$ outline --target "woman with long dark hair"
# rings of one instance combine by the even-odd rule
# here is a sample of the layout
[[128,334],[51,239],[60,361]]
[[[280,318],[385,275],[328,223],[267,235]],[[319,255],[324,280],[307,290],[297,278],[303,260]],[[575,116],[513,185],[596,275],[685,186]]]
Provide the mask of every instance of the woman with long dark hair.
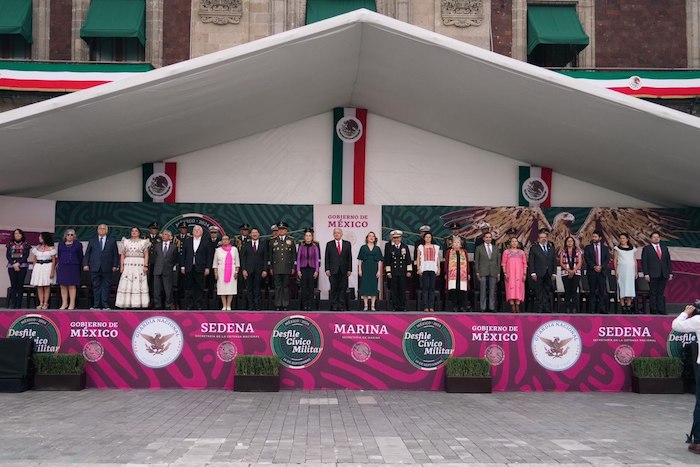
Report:
[[30,284],[37,287],[37,298],[39,302],[37,309],[47,309],[49,305],[50,291],[51,284],[55,276],[56,266],[56,250],[54,247],[53,234],[49,232],[42,232],[39,236],[39,244],[31,250],[35,259]]
[[578,289],[581,277],[581,271],[583,263],[583,253],[576,245],[576,241],[572,236],[568,236],[564,241],[564,245],[559,254],[559,261],[561,268],[561,276],[565,294],[565,308],[567,313],[573,313],[578,311]]
[[18,309],[22,307],[23,288],[29,264],[28,260],[31,249],[31,247],[25,238],[25,234],[23,230],[18,228],[13,231],[13,237],[6,247],[6,258],[8,262],[7,267],[11,285],[10,290],[10,294],[8,297],[8,307]]

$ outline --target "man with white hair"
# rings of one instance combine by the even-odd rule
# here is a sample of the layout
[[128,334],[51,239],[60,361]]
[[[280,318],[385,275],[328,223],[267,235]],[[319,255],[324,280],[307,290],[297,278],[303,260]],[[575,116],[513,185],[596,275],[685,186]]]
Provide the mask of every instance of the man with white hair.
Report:
[[179,258],[177,248],[173,241],[172,231],[166,229],[160,234],[161,240],[153,246],[153,254],[154,258],[152,262],[153,266],[154,294],[154,309],[163,309],[163,296],[165,299],[165,309],[172,309],[174,304],[173,293],[174,274],[176,270]]
[[351,243],[342,239],[343,233],[342,229],[338,228],[334,228],[333,233],[333,239],[327,243],[325,253],[325,271],[330,280],[330,293],[329,295],[331,311],[343,311],[345,307],[345,298],[348,286],[348,278],[351,274],[352,270],[352,262]]
[[193,310],[203,310],[204,293],[206,277],[209,276],[213,257],[212,242],[208,239],[203,239],[203,228],[197,224],[193,229],[191,238],[187,238],[183,245],[180,258],[180,270],[185,278],[185,308]]

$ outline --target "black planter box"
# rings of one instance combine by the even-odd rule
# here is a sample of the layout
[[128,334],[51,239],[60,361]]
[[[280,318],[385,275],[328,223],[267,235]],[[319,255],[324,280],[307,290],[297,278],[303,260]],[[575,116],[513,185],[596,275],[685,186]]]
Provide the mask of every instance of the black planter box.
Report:
[[273,376],[257,376],[259,375],[252,376],[234,375],[234,391],[241,392],[279,392],[280,388],[280,379],[279,375]]
[[632,378],[632,391],[641,394],[684,394],[684,386],[682,378],[640,378],[633,375]]
[[445,376],[445,391],[449,393],[492,393],[492,376],[484,377],[453,377]]
[[84,371],[82,374],[76,375],[56,375],[36,374],[34,377],[34,390],[59,391],[79,391],[85,388],[86,384],[86,375]]

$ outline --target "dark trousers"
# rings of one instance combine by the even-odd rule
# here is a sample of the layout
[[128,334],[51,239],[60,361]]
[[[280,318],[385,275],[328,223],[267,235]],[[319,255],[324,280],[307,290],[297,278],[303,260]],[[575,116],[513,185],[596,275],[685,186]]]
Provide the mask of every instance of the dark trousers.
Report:
[[290,274],[274,274],[273,278],[274,282],[275,294],[275,307],[289,307],[289,280]]
[[246,286],[248,305],[248,310],[260,310],[262,307],[262,303],[261,290],[263,279],[261,276],[262,272],[260,271],[248,271],[249,276],[246,282]]
[[[152,306],[156,303],[155,296],[156,287],[155,286],[155,277],[152,271],[154,266],[151,264],[149,264],[149,268],[147,276],[147,282],[149,294],[149,302]],[[172,283],[172,278],[171,281]]]
[[154,286],[153,291],[154,309],[163,309],[163,297],[165,297],[165,309],[171,309],[173,306],[173,272],[165,272],[164,274],[154,275],[153,278]]
[[216,304],[216,300],[212,300],[217,297],[216,284],[216,280],[212,271],[209,275],[204,278],[203,289],[207,289],[203,292],[206,294],[206,298],[212,303]]
[[589,312],[598,312],[607,313],[608,304],[607,297],[607,277],[605,271],[597,272],[594,270],[588,270],[587,275],[590,289],[589,302]]
[[93,308],[110,308],[109,302],[109,298],[112,282],[112,272],[91,272],[91,278],[93,290]]
[[304,267],[300,269],[301,277],[301,286],[300,297],[302,304],[302,309],[310,310],[314,299],[315,280],[313,276],[315,272],[315,269],[311,267]]
[[421,300],[422,302],[421,307],[424,309],[428,308],[429,309],[434,308],[435,295],[435,291],[436,273],[433,271],[424,271],[421,276]]
[[666,285],[669,279],[661,277],[659,278],[650,278],[649,287],[649,296],[650,310],[652,314],[666,314],[665,302],[665,298],[664,294]]
[[693,423],[691,431],[691,438],[695,444],[700,444],[700,364],[695,363],[694,368],[695,372],[696,390],[696,400],[694,412],[693,417]]
[[535,298],[534,309],[535,313],[547,313],[551,311],[550,306],[553,287],[551,276],[551,274],[547,272],[542,276],[538,276],[536,281],[534,281]]
[[348,284],[348,277],[346,271],[338,271],[338,272],[330,275],[330,292],[329,296],[330,300],[331,310],[343,310],[345,307],[345,296],[347,292]]
[[186,283],[187,283],[186,279],[186,275],[179,272],[178,275],[177,298],[178,304],[179,309],[183,309],[186,308],[185,293]]
[[580,276],[576,275],[571,278],[567,275],[562,276],[562,281],[564,288],[565,293],[565,297],[564,301],[566,310],[574,312],[578,311],[578,288],[580,281]]
[[463,311],[465,307],[466,303],[466,291],[462,290],[453,289],[449,291],[450,301],[452,305],[453,311]]
[[390,287],[392,302],[393,311],[405,311],[406,301],[406,291],[407,279],[405,274],[398,273],[400,274],[392,274],[392,278],[390,280]]
[[197,271],[193,269],[185,273],[185,301],[186,309],[195,310],[199,310],[203,309],[204,294],[205,290],[206,278],[203,271]]
[[22,308],[23,287],[28,268],[26,267],[22,267],[17,271],[13,268],[8,268],[8,272],[11,286],[10,290],[10,294],[8,297],[8,306],[17,309]]

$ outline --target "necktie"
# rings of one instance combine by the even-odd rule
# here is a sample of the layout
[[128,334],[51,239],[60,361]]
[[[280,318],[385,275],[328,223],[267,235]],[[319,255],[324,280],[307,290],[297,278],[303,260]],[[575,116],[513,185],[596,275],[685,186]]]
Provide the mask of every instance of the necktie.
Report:
[[165,254],[167,254],[168,248],[168,242],[166,242],[164,243],[163,252]]
[[103,252],[104,249],[104,238],[102,237],[100,237],[100,247]]
[[487,253],[487,254],[490,260],[491,254],[491,245],[489,244],[486,245]]
[[661,252],[659,244],[656,244],[655,246],[658,257],[660,260],[662,257],[662,252]]
[[601,262],[600,253],[599,244],[596,243],[595,245],[596,261],[596,265],[599,266],[600,266]]
[[335,242],[337,243],[337,248],[338,254],[341,254],[341,245],[339,241]]
[[257,252],[257,241],[255,241],[254,243],[253,241],[253,246],[254,252]]

